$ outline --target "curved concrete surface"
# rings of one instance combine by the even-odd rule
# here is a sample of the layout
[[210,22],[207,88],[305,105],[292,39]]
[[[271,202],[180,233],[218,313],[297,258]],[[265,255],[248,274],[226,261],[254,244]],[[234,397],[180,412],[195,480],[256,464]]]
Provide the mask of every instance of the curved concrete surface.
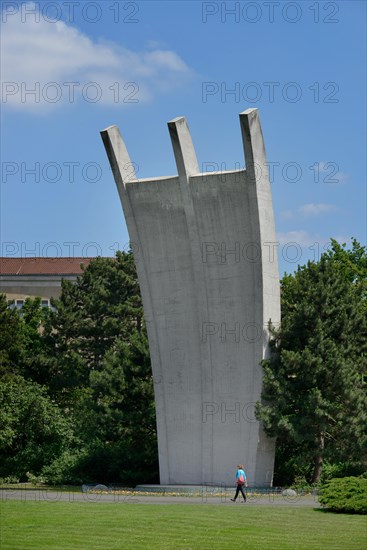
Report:
[[178,176],[140,180],[136,179],[128,153],[117,126],[112,126],[101,132],[102,137],[118,189],[131,241],[134,245],[137,269],[147,325],[153,372],[157,418],[160,476],[161,484],[232,484],[237,463],[243,463],[251,485],[268,486],[272,484],[274,456],[274,441],[266,437],[259,422],[254,418],[254,403],[260,399],[262,380],[261,361],[268,352],[268,322],[280,323],[279,280],[271,193],[262,133],[257,109],[250,109],[239,115],[247,170],[200,174],[188,126],[183,116],[173,120],[168,125],[177,166]]

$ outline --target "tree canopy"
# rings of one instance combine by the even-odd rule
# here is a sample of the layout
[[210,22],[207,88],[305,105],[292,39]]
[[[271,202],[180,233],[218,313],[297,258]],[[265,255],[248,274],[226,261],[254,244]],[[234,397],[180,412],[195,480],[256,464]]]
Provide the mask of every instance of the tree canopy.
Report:
[[365,379],[366,371],[367,334],[366,283],[367,279],[366,260],[366,250],[355,241],[350,252],[333,240],[331,250],[322,255],[319,262],[310,262],[305,266],[299,267],[294,275],[284,275],[281,285],[282,321],[279,331],[273,330],[270,358],[263,362],[264,376],[262,402],[257,404],[257,416],[262,420],[267,434],[278,437],[278,444],[295,449],[299,460],[304,466],[313,465],[310,481],[315,482],[319,480],[324,459],[348,461],[360,461],[367,447],[367,399]]
[[[4,372],[18,376],[14,383],[21,378],[25,393],[39,392],[40,401],[49,403],[50,410],[58,410],[68,424],[73,426],[73,436],[53,464],[49,454],[49,463],[33,462],[33,474],[47,473],[48,478],[106,482],[152,481],[157,479],[157,448],[154,398],[149,351],[139,287],[132,253],[117,252],[116,258],[97,258],[88,265],[75,283],[63,280],[60,298],[52,301],[54,311],[41,309],[39,299],[27,300],[21,312],[8,308],[4,296],[0,305],[0,322],[6,326],[0,345]],[[10,417],[15,415],[19,403],[9,410]],[[22,475],[23,470],[17,469],[18,475]],[[7,399],[4,392],[4,406]],[[72,469],[74,477],[69,474]]]
[[[42,308],[40,299],[27,299],[22,309],[10,308],[5,296],[0,294],[0,476],[24,480],[32,476],[39,476],[51,483],[108,482],[127,484],[158,481],[158,461],[154,396],[149,351],[141,297],[132,253],[117,252],[116,258],[97,258],[90,262],[75,283],[63,281],[60,299],[52,301],[53,309]],[[275,478],[289,484],[297,472],[303,472],[310,481],[318,481],[324,465],[350,464],[366,469],[367,432],[367,361],[367,250],[354,239],[350,250],[333,240],[331,247],[317,262],[311,262],[281,280],[282,323],[278,330],[272,329],[271,354],[263,363],[264,375],[262,401],[257,404],[257,415],[269,435],[278,438]]]

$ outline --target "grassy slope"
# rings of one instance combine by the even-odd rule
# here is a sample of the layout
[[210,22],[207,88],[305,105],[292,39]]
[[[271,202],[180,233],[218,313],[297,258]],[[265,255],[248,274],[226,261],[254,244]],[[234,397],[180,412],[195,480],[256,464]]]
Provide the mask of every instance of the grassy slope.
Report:
[[254,549],[291,550],[334,549],[353,550],[366,548],[366,517],[353,515],[338,515],[305,508],[284,508],[229,505],[225,506],[176,504],[172,505],[138,504],[108,504],[10,501],[1,503],[0,532],[0,550],[25,550],[29,549],[46,550],[64,550],[85,549],[89,550],[190,549]]

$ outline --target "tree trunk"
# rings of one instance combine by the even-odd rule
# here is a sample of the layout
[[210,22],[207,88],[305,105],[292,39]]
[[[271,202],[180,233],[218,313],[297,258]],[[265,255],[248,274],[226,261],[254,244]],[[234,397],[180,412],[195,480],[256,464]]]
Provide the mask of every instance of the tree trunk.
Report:
[[323,461],[324,441],[324,435],[320,434],[318,441],[319,444],[317,453],[314,460],[314,469],[311,481],[312,485],[314,483],[318,483],[320,479],[321,474],[323,465]]

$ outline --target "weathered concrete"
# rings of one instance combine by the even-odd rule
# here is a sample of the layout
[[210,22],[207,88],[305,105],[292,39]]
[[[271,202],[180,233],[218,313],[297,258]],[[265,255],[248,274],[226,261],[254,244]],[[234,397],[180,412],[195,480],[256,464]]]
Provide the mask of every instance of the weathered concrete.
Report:
[[168,124],[179,176],[140,180],[136,179],[125,145],[116,126],[112,126],[101,132],[120,196],[131,240],[134,244],[136,262],[147,325],[155,387],[159,452],[160,480],[162,484],[232,484],[237,462],[243,463],[251,485],[272,485],[274,442],[266,437],[254,416],[253,405],[260,398],[262,379],[261,360],[266,356],[268,347],[267,321],[278,323],[280,319],[279,283],[272,205],[263,139],[257,109],[249,109],[240,115],[240,119],[247,170],[201,174],[185,118],[174,119]]

